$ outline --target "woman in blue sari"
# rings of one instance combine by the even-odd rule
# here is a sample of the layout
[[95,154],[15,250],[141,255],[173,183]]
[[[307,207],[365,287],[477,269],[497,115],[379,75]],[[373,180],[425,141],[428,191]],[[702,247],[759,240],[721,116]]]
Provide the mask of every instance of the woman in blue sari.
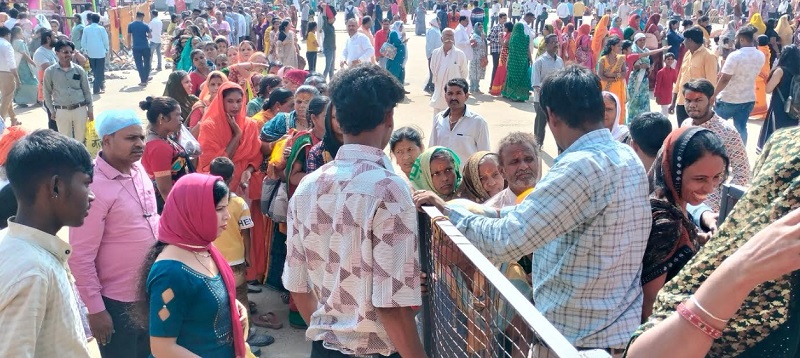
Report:
[[28,47],[23,39],[23,33],[22,28],[17,26],[12,29],[11,34],[12,42],[20,83],[17,88],[14,97],[14,103],[23,107],[37,103],[38,97],[38,81],[36,77],[34,67],[35,65],[31,57]]
[[388,43],[394,46],[397,50],[395,58],[387,60],[387,70],[402,84],[404,83],[405,73],[404,65],[406,54],[406,47],[405,43],[402,39],[401,33],[403,30],[403,21],[396,21],[392,26],[388,39]]
[[[639,114],[644,112],[648,112],[650,108],[649,104],[649,82],[647,72],[650,66],[650,58],[647,56],[640,56],[634,63],[627,82],[627,109],[626,124]],[[644,54],[648,52],[645,48],[645,34],[639,33],[634,36],[633,55],[640,54]]]

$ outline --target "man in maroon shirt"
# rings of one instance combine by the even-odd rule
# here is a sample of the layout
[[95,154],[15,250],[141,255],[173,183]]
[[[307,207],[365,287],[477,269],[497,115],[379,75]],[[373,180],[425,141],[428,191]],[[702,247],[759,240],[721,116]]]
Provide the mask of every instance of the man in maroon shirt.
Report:
[[374,36],[375,56],[380,66],[385,69],[387,64],[387,58],[381,56],[380,51],[383,44],[388,40],[388,36],[390,32],[390,21],[387,17],[382,20],[382,26],[381,30],[377,31]]

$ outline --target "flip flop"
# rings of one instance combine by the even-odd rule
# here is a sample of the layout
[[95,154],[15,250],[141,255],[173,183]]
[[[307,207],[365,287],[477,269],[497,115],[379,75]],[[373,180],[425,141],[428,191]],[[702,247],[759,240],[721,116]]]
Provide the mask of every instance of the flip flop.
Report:
[[258,293],[262,292],[262,288],[260,287],[248,284],[248,293]]
[[256,303],[255,303],[251,301],[248,305],[250,315],[251,314],[257,314],[258,310],[257,309]]
[[289,304],[290,296],[291,295],[287,292],[283,292],[285,293],[281,293],[281,301],[285,304]]
[[249,345],[258,347],[267,346],[275,342],[274,337],[267,335],[258,334],[251,331],[251,333],[247,340],[247,342]]
[[266,328],[275,329],[279,329],[283,327],[282,323],[279,320],[276,315],[272,312],[268,312],[260,315],[253,316],[250,321],[256,326]]

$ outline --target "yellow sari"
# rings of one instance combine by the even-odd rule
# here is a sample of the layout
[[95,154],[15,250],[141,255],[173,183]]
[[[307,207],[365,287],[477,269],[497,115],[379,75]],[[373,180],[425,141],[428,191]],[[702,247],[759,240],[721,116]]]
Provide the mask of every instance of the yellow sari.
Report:
[[[627,103],[625,82],[624,77],[624,73],[622,73],[618,79],[609,81],[601,79],[601,84],[604,91],[612,92],[619,98],[620,108],[618,109],[620,113],[619,117],[619,124],[625,124],[626,112],[625,103]],[[598,65],[600,69],[601,73],[614,72],[621,72],[623,64],[625,64],[625,56],[620,54],[621,55],[616,55],[616,61],[612,66],[607,59],[608,55],[602,56]]]

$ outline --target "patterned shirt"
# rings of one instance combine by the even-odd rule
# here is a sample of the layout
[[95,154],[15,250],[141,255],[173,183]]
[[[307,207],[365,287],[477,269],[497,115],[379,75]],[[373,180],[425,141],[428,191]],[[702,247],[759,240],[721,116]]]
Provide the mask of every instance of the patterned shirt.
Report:
[[466,237],[493,262],[511,261],[533,252],[533,298],[538,309],[575,347],[624,348],[631,334],[640,324],[643,296],[640,280],[643,258],[652,222],[651,211],[648,197],[649,187],[644,167],[630,147],[614,140],[608,130],[599,129],[583,135],[556,159],[554,165],[533,191],[520,205],[502,209],[500,219],[481,217],[455,206],[449,209],[449,218]]
[[495,53],[499,54],[501,51],[501,38],[504,33],[504,28],[503,24],[498,24],[493,27],[490,32],[487,38],[489,42],[490,48],[490,53]]
[[[724,120],[715,114],[712,118],[698,126],[708,129],[718,135],[722,140],[727,154],[730,160],[730,173],[732,174],[731,183],[742,186],[748,186],[750,182],[750,170],[749,163],[744,143],[732,123]],[[721,194],[722,186],[720,185],[717,190],[710,194],[704,203],[711,207],[714,212],[718,212],[720,207]],[[694,126],[692,118],[687,118],[680,126]]]
[[755,80],[765,62],[765,57],[763,53],[755,47],[744,47],[729,54],[725,61],[720,73],[732,75],[727,85],[719,94],[717,99],[727,103],[738,104],[756,101],[755,88]]
[[421,305],[420,280],[420,265],[418,259],[417,214],[408,185],[393,172],[390,160],[382,150],[366,146],[349,144],[340,148],[334,161],[309,174],[301,181],[289,203],[286,263],[282,279],[285,286],[291,292],[314,293],[318,301],[318,308],[311,316],[306,338],[316,341],[322,340],[327,348],[338,350],[346,354],[376,354],[389,355],[397,350],[377,317],[376,308],[406,307]]
[[0,232],[0,285],[0,325],[6,333],[0,335],[0,357],[89,357],[85,332],[82,326],[77,294],[72,285],[67,260],[71,252],[71,246],[60,238],[30,227],[18,224],[9,219],[8,228]]

